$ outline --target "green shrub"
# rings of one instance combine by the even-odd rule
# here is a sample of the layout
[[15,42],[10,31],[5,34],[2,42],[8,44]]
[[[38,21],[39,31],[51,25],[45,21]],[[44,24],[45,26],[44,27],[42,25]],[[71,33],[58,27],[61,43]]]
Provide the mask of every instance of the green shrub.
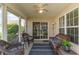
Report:
[[8,33],[8,41],[9,41],[13,40],[16,35],[16,33],[17,33],[19,28],[17,24],[8,24],[8,31],[7,29]]
[[16,24],[8,24],[8,33],[12,33],[16,34],[18,31],[18,25]]

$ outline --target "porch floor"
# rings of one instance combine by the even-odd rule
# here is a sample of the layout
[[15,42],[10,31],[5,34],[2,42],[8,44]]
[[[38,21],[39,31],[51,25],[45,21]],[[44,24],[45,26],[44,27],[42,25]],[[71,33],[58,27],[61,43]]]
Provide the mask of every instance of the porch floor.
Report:
[[51,48],[49,45],[49,44],[37,43],[33,44],[33,45],[30,51],[29,55],[56,55],[55,51],[52,49]]

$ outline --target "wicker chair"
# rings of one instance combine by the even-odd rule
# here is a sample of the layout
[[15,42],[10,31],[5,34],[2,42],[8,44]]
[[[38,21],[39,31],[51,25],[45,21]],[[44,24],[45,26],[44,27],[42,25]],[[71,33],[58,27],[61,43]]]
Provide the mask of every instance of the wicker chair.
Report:
[[24,42],[28,42],[28,47],[32,41],[33,43],[33,37],[26,33],[22,33],[23,41]]
[[0,54],[9,55],[23,55],[24,54],[24,50],[22,44],[21,43],[11,44],[3,40],[0,40]]

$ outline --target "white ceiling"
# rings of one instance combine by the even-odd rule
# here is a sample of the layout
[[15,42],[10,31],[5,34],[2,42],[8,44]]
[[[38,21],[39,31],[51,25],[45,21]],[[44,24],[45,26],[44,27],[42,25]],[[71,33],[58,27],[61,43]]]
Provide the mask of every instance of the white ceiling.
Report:
[[22,12],[26,17],[34,17],[32,18],[36,17],[40,18],[38,17],[46,17],[44,18],[49,17],[55,17],[59,15],[63,10],[64,12],[64,9],[70,5],[72,4],[64,3],[46,3],[48,4],[46,8],[48,11],[48,12],[41,14],[37,13],[34,8],[34,5],[37,5],[39,3],[14,3],[13,5],[17,7],[18,11],[19,9],[21,13]]

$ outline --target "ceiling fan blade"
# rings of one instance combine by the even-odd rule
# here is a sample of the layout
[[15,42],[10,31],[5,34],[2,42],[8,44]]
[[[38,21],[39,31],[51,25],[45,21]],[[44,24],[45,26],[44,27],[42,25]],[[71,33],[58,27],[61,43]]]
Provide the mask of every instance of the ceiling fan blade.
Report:
[[49,4],[43,4],[44,7],[48,5]]
[[44,3],[40,4],[34,5],[35,8],[42,8],[47,6],[49,4],[42,4]]
[[46,9],[47,4],[42,4],[44,3],[40,4],[34,5],[34,7],[36,11],[43,10],[45,12],[49,11]]
[[46,9],[42,9],[47,12],[49,11]]

